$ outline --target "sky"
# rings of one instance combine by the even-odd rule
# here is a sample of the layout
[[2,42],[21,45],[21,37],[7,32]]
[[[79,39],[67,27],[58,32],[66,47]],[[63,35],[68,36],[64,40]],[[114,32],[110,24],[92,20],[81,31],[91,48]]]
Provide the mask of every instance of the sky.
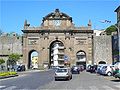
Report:
[[[117,20],[115,9],[120,5],[120,0],[0,0],[0,30],[1,30],[6,33],[15,32],[19,34],[23,34],[21,30],[23,29],[24,21],[27,20],[30,24],[30,25],[35,27],[41,25],[43,17],[52,12],[57,8],[62,12],[65,13],[71,17],[72,17],[75,26],[87,26],[89,20],[91,20],[92,24],[92,30],[97,29],[99,30],[104,29],[111,25],[116,24]],[[108,20],[112,22],[110,23],[103,23],[99,22],[102,20]]]

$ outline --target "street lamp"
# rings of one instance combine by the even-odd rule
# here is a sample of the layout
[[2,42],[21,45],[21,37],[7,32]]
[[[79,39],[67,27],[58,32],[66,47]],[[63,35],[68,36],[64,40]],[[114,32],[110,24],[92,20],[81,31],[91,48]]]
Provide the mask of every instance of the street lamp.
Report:
[[118,38],[118,54],[119,56],[118,57],[120,62],[120,30],[118,26],[116,25],[115,26],[117,29],[118,34],[117,32]]

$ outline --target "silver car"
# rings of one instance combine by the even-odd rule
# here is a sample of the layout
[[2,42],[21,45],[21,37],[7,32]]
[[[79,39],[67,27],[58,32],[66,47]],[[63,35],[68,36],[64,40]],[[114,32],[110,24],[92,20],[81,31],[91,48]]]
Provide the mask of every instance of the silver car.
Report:
[[70,69],[68,68],[59,68],[55,71],[55,75],[54,78],[55,76],[55,81],[59,79],[64,79],[67,80],[65,79],[69,80],[72,79],[72,74]]

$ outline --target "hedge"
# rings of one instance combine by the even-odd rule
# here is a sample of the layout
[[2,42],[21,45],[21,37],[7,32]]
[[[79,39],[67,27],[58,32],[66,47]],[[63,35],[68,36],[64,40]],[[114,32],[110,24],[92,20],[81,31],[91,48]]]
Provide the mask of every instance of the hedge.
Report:
[[6,76],[13,75],[17,75],[17,72],[0,72],[0,76]]

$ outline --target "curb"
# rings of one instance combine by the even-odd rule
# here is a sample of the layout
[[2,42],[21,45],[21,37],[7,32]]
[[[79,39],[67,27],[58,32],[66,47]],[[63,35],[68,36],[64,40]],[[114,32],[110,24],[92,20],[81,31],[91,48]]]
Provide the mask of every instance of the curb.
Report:
[[19,75],[17,73],[16,75],[12,75],[6,76],[0,76],[0,79],[10,78],[11,77],[15,77]]

